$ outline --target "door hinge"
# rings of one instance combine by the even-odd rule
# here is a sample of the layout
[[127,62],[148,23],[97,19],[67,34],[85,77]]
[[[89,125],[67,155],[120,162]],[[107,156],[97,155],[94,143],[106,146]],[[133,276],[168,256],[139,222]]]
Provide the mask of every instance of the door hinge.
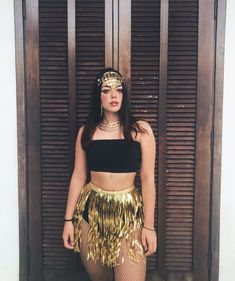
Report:
[[217,19],[218,5],[218,0],[214,0],[214,19],[216,20]]
[[22,0],[22,12],[23,18],[25,21],[26,17],[26,1],[24,0]]

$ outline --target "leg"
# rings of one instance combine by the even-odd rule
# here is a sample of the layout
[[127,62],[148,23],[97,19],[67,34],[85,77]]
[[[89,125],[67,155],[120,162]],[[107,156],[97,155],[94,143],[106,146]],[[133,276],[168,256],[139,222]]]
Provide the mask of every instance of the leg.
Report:
[[81,226],[81,241],[82,239],[81,245],[81,249],[80,253],[81,259],[92,281],[112,281],[113,279],[113,269],[106,266],[100,263],[96,263],[91,260],[86,260],[87,256],[87,244],[88,238],[89,224],[82,217]]
[[[145,281],[146,275],[146,267],[147,257],[144,255],[143,257],[138,263],[132,262],[128,255],[128,246],[124,238],[121,245],[120,256],[118,262],[121,264],[115,267],[114,266],[114,271],[115,281]],[[141,244],[141,232],[139,229],[136,233],[136,240],[137,238]],[[123,263],[121,263],[121,258],[123,255],[125,259]]]

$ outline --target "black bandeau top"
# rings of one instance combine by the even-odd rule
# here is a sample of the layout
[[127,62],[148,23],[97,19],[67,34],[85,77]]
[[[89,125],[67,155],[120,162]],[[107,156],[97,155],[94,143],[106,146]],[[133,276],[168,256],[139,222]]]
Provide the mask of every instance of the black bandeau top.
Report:
[[92,140],[86,152],[87,159],[88,169],[94,171],[119,172],[119,173],[130,172],[136,172],[139,168],[141,160],[141,149],[139,141],[131,140],[130,142],[126,142],[125,139],[98,139],[96,140]]

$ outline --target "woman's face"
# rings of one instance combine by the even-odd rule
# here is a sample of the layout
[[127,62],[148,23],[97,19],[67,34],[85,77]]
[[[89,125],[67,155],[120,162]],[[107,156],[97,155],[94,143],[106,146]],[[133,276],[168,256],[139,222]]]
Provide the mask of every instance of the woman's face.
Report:
[[116,112],[120,110],[122,102],[123,95],[122,88],[123,88],[121,84],[117,85],[113,85],[112,83],[106,83],[102,85],[101,90],[101,102],[104,109],[105,110],[113,112]]

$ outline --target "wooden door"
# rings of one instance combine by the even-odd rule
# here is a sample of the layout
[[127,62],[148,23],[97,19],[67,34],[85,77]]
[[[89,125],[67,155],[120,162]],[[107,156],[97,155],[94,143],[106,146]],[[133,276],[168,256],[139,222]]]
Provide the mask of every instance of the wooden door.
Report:
[[[118,68],[125,76],[128,82],[129,94],[134,115],[148,120],[154,130],[157,146],[156,165],[155,169],[157,196],[156,200],[155,223],[158,234],[158,248],[156,253],[148,258],[148,277],[152,272],[156,281],[160,276],[165,280],[186,280],[205,281],[210,280],[210,249],[209,245],[210,207],[210,182],[213,123],[213,97],[215,30],[216,18],[214,0],[182,0],[68,0],[27,0],[22,2],[23,6],[27,109],[27,133],[28,147],[27,151],[28,231],[28,247],[29,261],[24,263],[28,280],[67,280],[68,276],[86,276],[79,256],[64,248],[62,240],[63,221],[70,178],[73,169],[74,147],[77,131],[87,117],[92,83],[97,72],[107,66]],[[136,176],[136,184],[139,189],[141,184],[139,175]]]

